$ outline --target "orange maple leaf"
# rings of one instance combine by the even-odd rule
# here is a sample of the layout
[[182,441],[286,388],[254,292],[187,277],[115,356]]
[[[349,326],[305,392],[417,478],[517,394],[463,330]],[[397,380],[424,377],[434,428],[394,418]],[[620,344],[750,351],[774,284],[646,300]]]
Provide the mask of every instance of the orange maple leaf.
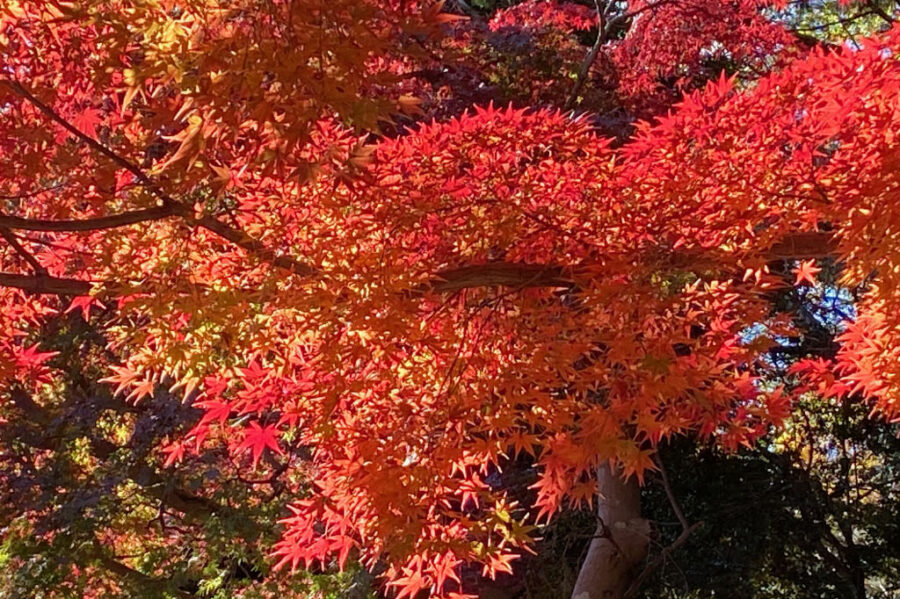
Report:
[[823,270],[815,265],[815,259],[810,259],[812,260],[801,261],[793,271],[796,275],[795,286],[805,282],[813,286],[817,283],[816,277],[815,275]]

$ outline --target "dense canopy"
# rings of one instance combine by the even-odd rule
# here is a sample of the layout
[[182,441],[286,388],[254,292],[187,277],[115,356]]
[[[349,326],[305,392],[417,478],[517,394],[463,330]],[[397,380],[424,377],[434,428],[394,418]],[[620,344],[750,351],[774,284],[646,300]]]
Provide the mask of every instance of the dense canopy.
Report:
[[[67,321],[89,327],[94,346],[77,358],[126,406],[154,405],[166,393],[199,411],[149,446],[146,456],[161,472],[221,461],[247,479],[278,480],[287,502],[280,537],[267,548],[277,568],[326,570],[350,559],[381,575],[394,597],[461,597],[470,592],[460,574],[471,563],[496,576],[532,547],[541,525],[565,509],[596,503],[598,470],[606,466],[638,481],[656,469],[656,448],[678,436],[691,435],[736,451],[781,425],[804,393],[854,400],[882,420],[900,420],[900,67],[900,30],[891,27],[843,45],[797,37],[785,23],[797,8],[765,0],[566,3],[529,0],[492,15],[416,1],[303,0],[6,2],[0,15],[0,423],[27,419],[81,392],[71,381],[72,357],[46,341]],[[824,264],[842,265],[834,287],[863,289],[829,357],[801,356],[779,375],[770,350],[803,334],[791,314],[773,308],[773,299],[790,285],[816,287]],[[498,480],[499,473],[520,458],[532,460],[538,473],[530,506]],[[110,528],[97,542],[124,555],[140,543]],[[23,450],[2,438],[4,460]],[[200,487],[190,499],[210,501],[211,491]]]

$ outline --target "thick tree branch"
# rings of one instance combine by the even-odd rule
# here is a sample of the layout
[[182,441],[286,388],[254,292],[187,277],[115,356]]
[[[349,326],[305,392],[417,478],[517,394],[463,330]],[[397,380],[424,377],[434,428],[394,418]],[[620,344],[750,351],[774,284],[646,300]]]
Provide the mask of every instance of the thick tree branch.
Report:
[[[94,554],[87,558],[114,575],[121,580],[143,591],[150,590],[161,595],[170,594],[180,599],[195,599],[197,596],[181,589],[173,588],[170,580],[163,578],[155,578],[132,568],[105,554],[102,544],[97,539]],[[87,565],[83,559],[82,566]]]
[[554,265],[539,265],[503,262],[468,266],[441,271],[433,281],[422,291],[453,292],[468,288],[504,286],[522,288],[537,287],[568,287],[572,285],[572,277],[567,273],[570,269]]
[[176,216],[176,211],[170,206],[162,206],[147,209],[130,211],[108,216],[75,220],[28,219],[0,213],[0,227],[22,230],[53,232],[87,232],[114,228]]
[[286,255],[278,255],[258,240],[251,237],[239,229],[230,226],[210,216],[204,216],[200,218],[191,220],[197,225],[227,240],[246,251],[250,254],[281,269],[287,270],[301,276],[308,277],[314,276],[320,273],[319,269],[311,265],[300,262]]
[[[539,265],[504,262],[480,264],[445,270],[439,273],[428,289],[437,292],[452,292],[467,288],[501,286],[524,288],[537,287],[571,287],[577,267],[568,267],[557,265]],[[819,258],[833,255],[836,249],[836,244],[831,234],[822,232],[805,232],[788,235],[768,250],[764,256],[770,260]],[[691,257],[688,253],[688,265]]]
[[90,282],[76,279],[60,278],[42,275],[28,275],[0,272],[0,286],[20,289],[31,292],[41,294],[68,296],[82,296],[89,295],[93,286]]
[[788,235],[771,247],[767,254],[769,260],[822,258],[834,255],[837,249],[836,241],[831,233],[823,232],[802,232]]
[[[101,143],[79,130],[17,82],[0,79],[0,84],[5,85],[24,98],[46,116],[90,147],[125,169],[162,201],[162,206],[91,219],[55,221],[27,219],[0,214],[0,227],[41,231],[86,231],[110,228],[175,216],[183,218],[188,223],[205,229],[242,248],[249,253],[275,266],[302,276],[314,276],[320,272],[316,267],[275,252],[244,232],[207,215],[196,218],[191,208],[175,200],[137,166]],[[430,286],[419,291],[451,292],[473,287],[498,286],[521,287],[571,287],[570,269],[561,266],[491,263],[451,269],[438,273]],[[34,277],[0,272],[0,286],[14,287],[38,293],[66,295],[84,295],[90,292],[91,284],[85,281],[49,277],[41,273]],[[792,257],[801,258],[826,255],[829,243],[824,234],[794,235],[773,248],[773,259]],[[597,0],[599,22],[598,43],[602,44],[612,24],[634,17],[638,12],[608,18]],[[587,57],[581,71],[589,69],[597,51]],[[661,0],[642,8],[648,10],[665,4],[669,0]],[[571,95],[577,96],[581,84],[577,84]]]
[[171,589],[167,580],[148,576],[113,559],[108,557],[100,557],[99,561],[103,568],[107,570],[121,579],[124,579],[134,584],[139,588],[143,590],[155,590],[159,592],[165,592],[172,593],[177,597],[185,599],[194,599],[196,596],[180,589]]
[[[430,284],[421,286],[412,292],[413,296],[429,292],[450,293],[469,288],[492,287],[532,288],[541,287],[573,287],[576,268],[557,265],[540,265],[505,262],[495,262],[448,269],[439,272]],[[829,233],[797,233],[787,237],[767,251],[766,257],[771,260],[820,258],[835,255],[835,241]],[[88,295],[92,287],[90,282],[74,279],[24,275],[0,272],[0,286],[13,287],[37,293],[64,295]],[[317,272],[313,267],[292,262],[290,258],[276,255],[257,241],[247,238],[241,242],[255,245],[253,253],[280,267],[305,276],[311,276]],[[236,230],[228,229],[226,233],[230,235]]]

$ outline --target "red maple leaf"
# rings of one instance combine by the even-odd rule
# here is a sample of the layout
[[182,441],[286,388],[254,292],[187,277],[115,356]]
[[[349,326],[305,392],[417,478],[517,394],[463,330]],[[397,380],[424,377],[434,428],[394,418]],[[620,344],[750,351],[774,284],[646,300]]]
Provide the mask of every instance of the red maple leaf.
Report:
[[75,115],[72,120],[72,124],[80,131],[86,135],[93,137],[97,126],[102,122],[101,113],[99,110],[92,108],[86,108]]
[[206,410],[202,418],[201,422],[206,423],[216,421],[221,425],[227,420],[231,413],[233,407],[229,404],[215,399],[194,402],[194,406]]
[[250,422],[249,429],[245,433],[243,441],[236,448],[237,452],[247,447],[251,449],[253,467],[256,467],[263,451],[267,448],[282,456],[283,452],[278,443],[276,426],[271,425],[264,427],[260,426],[257,422]]
[[167,455],[163,467],[167,468],[173,464],[179,463],[183,460],[185,451],[185,445],[180,442],[175,442],[165,447],[160,450]]
[[37,344],[24,349],[18,354],[17,359],[20,366],[24,368],[37,368],[43,365],[48,360],[58,354],[59,352],[39,352]]
[[79,296],[72,300],[69,306],[64,313],[69,313],[79,309],[85,321],[88,321],[90,316],[90,308],[95,305],[102,309],[105,306],[98,300],[91,296]]

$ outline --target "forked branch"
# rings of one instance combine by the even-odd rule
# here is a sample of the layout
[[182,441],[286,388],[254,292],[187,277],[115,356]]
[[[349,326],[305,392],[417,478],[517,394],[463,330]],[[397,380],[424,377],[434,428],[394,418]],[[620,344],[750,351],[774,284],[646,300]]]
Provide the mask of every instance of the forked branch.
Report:
[[[312,276],[319,272],[316,268],[298,261],[288,256],[278,256],[260,241],[251,237],[245,232],[222,222],[208,215],[196,217],[192,208],[176,200],[163,189],[139,167],[107,146],[81,131],[44,103],[18,82],[0,78],[0,84],[5,85],[23,98],[38,110],[79,140],[133,175],[135,180],[163,202],[160,208],[147,211],[136,211],[116,216],[102,217],[100,228],[108,228],[171,216],[182,217],[188,224],[201,227],[223,238],[253,255],[275,266],[302,276]],[[66,225],[54,225],[44,222],[44,226],[66,226],[71,228],[65,229],[35,229],[39,230],[89,230],[91,218],[84,221],[64,221]]]

